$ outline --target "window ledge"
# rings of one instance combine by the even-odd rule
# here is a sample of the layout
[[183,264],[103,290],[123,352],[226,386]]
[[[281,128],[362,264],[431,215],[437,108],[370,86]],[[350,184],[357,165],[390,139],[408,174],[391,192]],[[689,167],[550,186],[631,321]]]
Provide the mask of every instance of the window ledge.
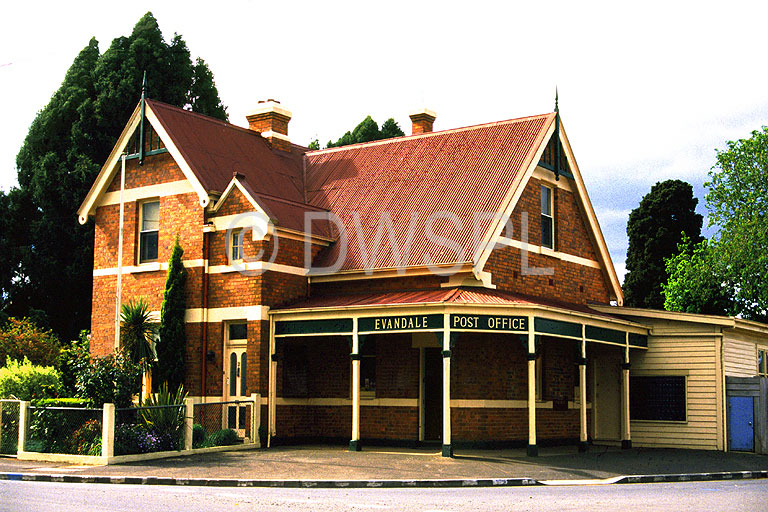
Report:
[[159,261],[153,262],[142,263],[132,268],[132,273],[161,271],[161,264]]

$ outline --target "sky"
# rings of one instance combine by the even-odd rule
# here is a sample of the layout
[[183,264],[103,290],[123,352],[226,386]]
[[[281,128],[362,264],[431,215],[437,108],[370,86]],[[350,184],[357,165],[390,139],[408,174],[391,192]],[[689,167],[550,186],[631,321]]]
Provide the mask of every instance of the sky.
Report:
[[73,2],[14,2],[4,6],[0,29],[0,95],[3,99],[3,120],[0,135],[0,189],[16,186],[15,158],[33,119],[59,87],[70,64],[92,36],[98,39],[102,53],[116,37],[127,35],[147,10],[154,13],[167,41],[179,32],[193,55],[207,61],[232,123],[246,126],[245,115],[262,99],[274,98],[293,113],[288,134],[295,143],[335,140],[369,114],[380,123],[392,116],[409,135],[409,111],[425,107],[437,112],[436,131],[553,111],[556,87],[562,119],[619,276],[623,279],[627,246],[626,224],[629,213],[656,182],[677,178],[692,183],[707,227],[704,184],[718,149],[724,149],[727,141],[748,137],[768,120],[768,67],[765,63],[765,21],[768,17],[768,2],[484,2],[336,2],[178,1]]

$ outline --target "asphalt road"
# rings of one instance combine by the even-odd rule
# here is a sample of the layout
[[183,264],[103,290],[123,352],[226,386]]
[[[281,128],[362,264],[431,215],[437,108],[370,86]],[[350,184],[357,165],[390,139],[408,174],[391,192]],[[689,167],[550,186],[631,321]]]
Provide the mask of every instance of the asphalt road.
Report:
[[216,510],[300,511],[416,511],[423,512],[524,510],[529,511],[583,511],[620,510],[624,512],[640,510],[665,511],[768,511],[768,480],[749,480],[736,482],[691,482],[687,483],[544,487],[429,489],[371,489],[349,490],[323,489],[255,489],[89,484],[67,484],[40,482],[0,481],[0,512],[25,512],[47,511],[66,512],[107,511],[163,511],[208,512]]

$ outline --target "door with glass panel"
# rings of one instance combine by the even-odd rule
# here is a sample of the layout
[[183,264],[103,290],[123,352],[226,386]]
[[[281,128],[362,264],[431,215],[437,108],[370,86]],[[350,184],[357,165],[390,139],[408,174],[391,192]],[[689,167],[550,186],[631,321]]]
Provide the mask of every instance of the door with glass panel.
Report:
[[[226,330],[225,373],[225,389],[227,402],[247,399],[248,395],[247,382],[247,357],[246,353],[247,341],[247,323],[229,323]],[[223,418],[224,428],[233,429],[242,437],[246,434],[247,418],[247,408],[245,404],[226,403],[225,408],[225,413]]]

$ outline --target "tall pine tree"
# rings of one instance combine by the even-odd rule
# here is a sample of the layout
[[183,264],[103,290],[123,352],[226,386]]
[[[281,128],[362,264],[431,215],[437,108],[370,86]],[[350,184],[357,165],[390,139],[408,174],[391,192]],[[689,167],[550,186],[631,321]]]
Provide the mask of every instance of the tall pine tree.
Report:
[[31,316],[58,333],[62,339],[74,339],[80,330],[90,327],[93,248],[93,224],[78,225],[76,212],[132,112],[138,102],[143,74],[147,72],[149,85],[148,96],[165,102],[226,120],[226,109],[222,105],[209,68],[200,58],[193,62],[185,42],[176,34],[170,44],[166,43],[155,18],[148,12],[135,26],[130,36],[116,38],[107,51],[100,55],[97,41],[93,38],[75,59],[59,89],[34,120],[17,158],[18,187],[0,195],[0,303],[3,313],[19,316]]
[[169,389],[176,389],[184,383],[185,369],[186,338],[185,333],[185,287],[187,274],[182,262],[183,251],[181,247],[177,236],[169,262],[163,302],[161,308],[161,322],[156,350],[158,362],[154,380],[158,386],[163,383],[168,383]]
[[629,244],[626,261],[627,272],[623,285],[624,305],[632,307],[663,309],[662,283],[666,283],[668,278],[664,260],[678,253],[683,231],[695,245],[701,241],[702,216],[694,211],[698,201],[693,195],[693,190],[690,184],[679,180],[668,180],[654,185],[650,191],[630,214],[627,229]]

